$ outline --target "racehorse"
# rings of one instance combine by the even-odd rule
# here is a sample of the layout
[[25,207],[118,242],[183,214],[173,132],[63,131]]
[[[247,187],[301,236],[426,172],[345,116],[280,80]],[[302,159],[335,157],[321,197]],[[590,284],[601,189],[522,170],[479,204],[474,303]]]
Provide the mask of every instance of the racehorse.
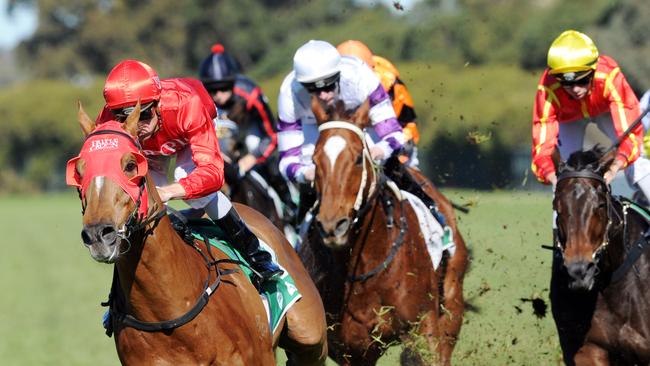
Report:
[[566,163],[557,162],[558,179],[553,206],[557,214],[558,239],[555,250],[553,275],[551,285],[551,301],[566,365],[650,365],[650,265],[650,254],[648,250],[650,234],[647,212],[630,201],[612,196],[603,176],[616,157],[616,149],[604,155],[602,148],[596,147],[590,150],[573,153]]
[[82,151],[102,150],[98,156],[82,155],[68,162],[68,182],[81,188],[83,220],[82,240],[95,261],[114,264],[114,304],[117,317],[111,309],[111,325],[119,358],[124,365],[275,365],[274,349],[279,345],[286,349],[290,365],[323,365],[327,356],[325,315],[317,290],[293,249],[279,231],[259,213],[245,206],[235,206],[256,235],[272,247],[280,264],[291,274],[302,297],[287,313],[281,325],[272,335],[263,303],[256,289],[243,272],[228,261],[224,253],[197,240],[190,246],[176,233],[147,171],[147,163],[135,139],[140,111],[139,105],[122,125],[115,121],[96,126],[79,105],[79,121],[87,139]]
[[[467,250],[457,227],[450,203],[437,191],[433,196],[452,225],[456,247],[454,255],[443,259],[443,264],[434,270],[415,212],[408,202],[399,198],[400,192],[391,189],[384,176],[375,168],[364,139],[363,129],[368,123],[369,101],[364,102],[355,112],[345,112],[342,102],[326,111],[314,97],[312,106],[320,131],[313,158],[316,168],[315,186],[319,200],[314,224],[299,252],[323,298],[329,326],[328,341],[331,358],[343,365],[374,365],[387,347],[402,340],[405,347],[401,357],[402,364],[450,364],[452,352],[460,330],[464,308],[462,285],[467,262]],[[434,189],[430,184],[426,189],[430,192]]]

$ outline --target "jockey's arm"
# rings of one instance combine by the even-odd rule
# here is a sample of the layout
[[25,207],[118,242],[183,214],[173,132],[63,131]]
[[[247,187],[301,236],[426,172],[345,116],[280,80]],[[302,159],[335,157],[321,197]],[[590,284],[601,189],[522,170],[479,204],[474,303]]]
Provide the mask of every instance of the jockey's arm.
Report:
[[554,183],[550,180],[555,176],[555,167],[551,157],[557,145],[557,137],[559,133],[559,122],[557,118],[556,105],[557,98],[553,89],[545,85],[545,73],[540,80],[534,103],[533,111],[532,130],[532,157],[531,167],[533,172],[539,181],[545,184]]
[[160,187],[156,187],[159,195],[163,203],[173,199],[181,199],[186,196],[186,192],[183,186],[179,183],[172,183],[172,184]]
[[304,164],[302,147],[305,142],[305,136],[303,130],[302,122],[299,116],[305,114],[296,110],[300,108],[291,86],[292,79],[290,75],[285,78],[281,88],[278,99],[278,107],[277,136],[279,156],[279,170],[282,176],[287,180],[292,182],[303,183],[313,180],[314,164]]
[[[197,97],[179,110],[179,123],[189,141],[193,161],[196,167],[187,177],[182,178],[177,182],[185,189],[185,199],[199,198],[218,191],[224,183],[224,167],[212,119]],[[180,193],[175,189],[173,193]]]
[[[614,76],[612,82],[605,84],[605,97],[609,100],[610,111],[616,134],[620,138],[624,132],[637,118],[640,114],[640,109],[639,102],[634,92],[626,80],[625,76],[621,72],[617,72]],[[624,137],[618,149],[616,160],[622,164],[611,164],[610,169],[615,174],[617,166],[619,170],[635,162],[640,155],[643,143],[643,125],[639,124],[631,133]]]
[[369,95],[370,105],[369,116],[372,123],[372,126],[380,140],[371,149],[371,154],[375,160],[384,160],[391,156],[392,152],[402,147],[405,141],[405,137],[401,127],[397,119],[391,102],[388,95],[379,83],[376,89]]

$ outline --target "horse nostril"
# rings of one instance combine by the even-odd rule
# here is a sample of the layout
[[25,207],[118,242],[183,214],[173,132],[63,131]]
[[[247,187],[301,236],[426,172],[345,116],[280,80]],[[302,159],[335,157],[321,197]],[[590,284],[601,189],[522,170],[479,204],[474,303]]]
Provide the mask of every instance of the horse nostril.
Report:
[[335,234],[336,236],[340,236],[344,235],[347,231],[350,225],[350,221],[347,217],[343,219],[339,220],[336,225]]
[[595,262],[589,262],[586,267],[586,272],[588,272],[594,269],[595,265],[596,265]]
[[101,240],[104,244],[112,244],[116,241],[117,237],[117,233],[114,226],[110,225],[107,225],[102,228],[100,236]]
[[84,228],[81,233],[82,240],[85,245],[91,245],[93,242],[92,238],[91,240],[91,236],[88,232],[88,229]]
[[109,224],[97,224],[84,227],[81,234],[83,243],[88,246],[95,244],[99,242],[106,245],[111,245],[115,243],[117,239],[117,234],[116,230],[114,226]]

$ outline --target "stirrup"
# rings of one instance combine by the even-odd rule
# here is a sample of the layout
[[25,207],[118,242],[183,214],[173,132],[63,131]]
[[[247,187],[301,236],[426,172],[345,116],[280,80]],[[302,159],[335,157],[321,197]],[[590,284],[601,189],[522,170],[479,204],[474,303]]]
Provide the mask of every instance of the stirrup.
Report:
[[262,284],[268,281],[272,281],[276,280],[280,278],[284,272],[271,258],[269,261],[257,263],[251,261],[251,266],[256,275],[259,279],[260,283]]

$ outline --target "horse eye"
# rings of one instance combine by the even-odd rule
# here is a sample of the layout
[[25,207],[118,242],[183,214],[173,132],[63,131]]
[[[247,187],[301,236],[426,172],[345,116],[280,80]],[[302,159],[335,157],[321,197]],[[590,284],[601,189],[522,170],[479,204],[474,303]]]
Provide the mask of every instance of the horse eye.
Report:
[[134,172],[137,167],[137,165],[135,161],[130,161],[126,164],[125,169],[125,171],[128,172]]

